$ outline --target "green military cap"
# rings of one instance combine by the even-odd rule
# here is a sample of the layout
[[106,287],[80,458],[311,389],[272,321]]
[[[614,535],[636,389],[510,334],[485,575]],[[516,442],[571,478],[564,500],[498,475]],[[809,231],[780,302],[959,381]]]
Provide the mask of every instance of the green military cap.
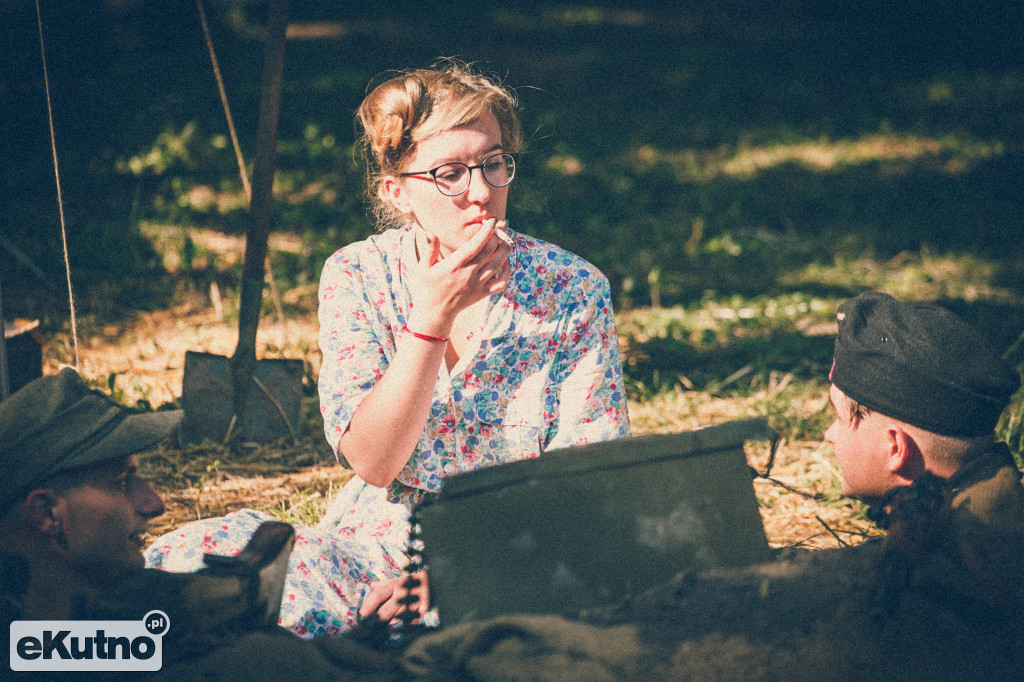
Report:
[[35,379],[0,404],[0,511],[4,511],[16,502],[19,495],[57,473],[132,455],[162,440],[174,430],[182,417],[181,409],[136,414],[98,391],[90,389],[74,370],[65,367],[58,374]]
[[1020,385],[1021,377],[978,332],[951,312],[934,303],[903,302],[881,292],[866,292],[838,306],[838,330],[830,379],[844,393],[868,408],[935,433],[958,437],[973,437],[992,433],[1002,412]]

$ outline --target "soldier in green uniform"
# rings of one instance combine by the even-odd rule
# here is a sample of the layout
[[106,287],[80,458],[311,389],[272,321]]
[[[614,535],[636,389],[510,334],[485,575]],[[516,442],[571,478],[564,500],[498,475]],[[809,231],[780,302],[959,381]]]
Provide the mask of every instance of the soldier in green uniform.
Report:
[[[1020,385],[1020,378],[976,332],[950,312],[936,305],[901,302],[871,291],[841,305],[830,396],[836,419],[824,435],[833,445],[841,471],[843,493],[874,505],[879,520],[890,525],[890,546],[908,542],[902,549],[917,552],[914,581],[927,581],[934,596],[952,605],[963,616],[992,620],[1001,614],[1020,620],[1024,606],[1024,492],[1020,473],[1006,444],[995,442],[994,429],[1000,415]],[[930,520],[905,513],[903,519],[887,517],[888,510],[926,480],[932,480],[942,498]],[[935,537],[904,537],[917,524],[919,533],[938,524]]]
[[[181,575],[143,568],[143,536],[150,520],[164,512],[163,499],[140,473],[138,453],[170,435],[182,417],[179,410],[135,414],[86,385],[75,371],[66,368],[56,375],[36,379],[0,404],[0,626],[6,632],[18,621],[140,621],[153,609],[169,615],[170,629],[163,635],[162,668],[156,675],[168,679],[294,679],[297,668],[309,679],[391,679],[389,659],[354,642],[336,638],[305,641],[276,625],[286,562],[294,532],[288,524],[264,524],[240,557],[217,561],[204,573]],[[14,674],[9,665],[0,664],[4,679]]]
[[[150,520],[165,512],[162,498],[139,473],[137,453],[168,436],[180,420],[181,410],[135,414],[87,387],[73,370],[66,369],[54,376],[35,380],[0,405],[0,550],[6,554],[5,597],[18,603],[25,616],[54,621],[71,617],[73,599],[98,595],[133,569],[142,569],[143,536]],[[22,585],[14,578],[18,562],[31,568]]]

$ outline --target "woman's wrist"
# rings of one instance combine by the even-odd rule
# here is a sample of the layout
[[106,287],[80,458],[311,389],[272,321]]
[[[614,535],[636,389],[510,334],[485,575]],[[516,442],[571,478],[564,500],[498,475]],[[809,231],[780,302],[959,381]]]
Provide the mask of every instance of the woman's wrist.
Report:
[[417,332],[409,329],[408,325],[405,325],[403,330],[407,333],[418,339],[431,342],[442,343],[446,343],[450,340],[448,336],[438,336]]
[[420,314],[412,314],[405,320],[404,331],[418,338],[425,336],[434,339],[442,339],[446,342],[450,338],[454,320],[449,321],[446,315],[440,314],[429,314],[426,309],[415,311]]

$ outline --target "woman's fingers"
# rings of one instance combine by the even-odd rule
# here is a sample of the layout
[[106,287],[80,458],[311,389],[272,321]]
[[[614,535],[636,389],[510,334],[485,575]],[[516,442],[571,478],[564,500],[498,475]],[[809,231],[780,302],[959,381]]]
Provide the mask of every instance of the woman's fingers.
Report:
[[427,571],[419,571],[411,575],[415,580],[419,583],[409,591],[418,597],[418,601],[412,606],[412,610],[416,611],[420,617],[425,616],[430,609],[429,590]]
[[497,288],[489,287],[489,293],[502,290],[507,283],[511,274],[511,267],[509,263],[509,257],[515,247],[511,239],[503,232],[495,230],[495,235],[499,240],[484,272],[492,279],[494,284],[501,284]]
[[[428,235],[425,254],[421,256],[417,284],[413,291],[413,311],[421,327],[442,332],[449,330],[455,315],[483,298],[503,291],[508,283],[510,275],[508,263],[512,247],[497,235],[494,221],[488,220],[460,247],[445,257],[441,257],[440,242],[436,236]],[[448,336],[446,332],[437,336]]]
[[[383,608],[394,596],[395,589],[398,583],[393,580],[388,580],[384,581],[379,581],[372,584],[370,593],[365,597],[359,609],[359,617],[366,618],[376,613],[382,620],[384,619]],[[394,612],[386,617],[388,621],[393,617]]]
[[[482,222],[480,228],[475,231],[471,237],[448,256],[447,260],[451,260],[456,267],[469,265],[475,261],[482,261],[486,262],[496,246],[502,242],[494,237],[495,228],[493,219]],[[492,243],[492,237],[497,243]]]
[[487,264],[496,258],[507,259],[508,255],[514,247],[514,243],[509,235],[501,228],[508,225],[506,221],[498,221],[492,218],[483,222],[478,230],[463,244],[447,258],[454,260],[456,265],[468,266],[474,263]]
[[504,246],[500,249],[496,250],[487,263],[479,270],[481,279],[485,281],[490,280],[498,280],[504,275],[508,274],[510,270],[508,256],[510,251]]
[[441,260],[441,243],[439,238],[435,235],[428,235],[428,240],[430,248],[430,253],[427,261],[429,266],[432,266]]
[[426,573],[421,571],[413,574],[415,586],[411,590],[406,587],[407,576],[401,576],[388,580],[376,582],[372,586],[371,592],[366,596],[359,610],[360,617],[365,618],[375,615],[380,621],[391,622],[408,607],[400,601],[411,593],[419,599],[411,606],[411,610],[418,614],[414,622],[425,615],[429,609],[429,592]]
[[505,266],[496,270],[484,284],[486,294],[491,295],[503,291],[507,286],[511,277],[511,268]]
[[[473,234],[470,239],[446,257],[438,267],[457,276],[462,270],[461,287],[476,281],[485,284],[485,288],[490,291],[490,280],[500,279],[501,274],[507,271],[508,257],[512,250],[511,239],[506,236],[504,239],[498,235],[493,219],[484,222],[482,227]],[[437,261],[432,258],[429,267],[433,267]],[[436,238],[430,236],[432,248]]]

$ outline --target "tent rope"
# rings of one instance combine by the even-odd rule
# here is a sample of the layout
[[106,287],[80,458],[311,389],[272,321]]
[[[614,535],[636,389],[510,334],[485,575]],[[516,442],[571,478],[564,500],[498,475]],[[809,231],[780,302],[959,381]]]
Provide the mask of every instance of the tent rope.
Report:
[[[246,198],[247,205],[251,204],[252,191],[251,186],[230,108],[228,99],[202,0],[196,0],[197,7],[203,32],[223,107]],[[282,325],[285,339],[285,345],[288,345],[288,337],[281,297],[275,279],[268,249],[265,262],[266,278],[271,290],[271,296],[279,321]]]
[[39,0],[35,0],[37,15],[45,88],[51,144],[55,174],[63,250],[68,289],[71,329],[76,371],[80,367],[75,304],[72,285],[65,216],[63,204],[57,151],[53,119],[51,98],[41,15]]
[[251,186],[230,109],[226,92],[211,36],[202,0],[196,0],[201,23],[223,107],[226,115],[227,123],[247,201],[251,201]]

